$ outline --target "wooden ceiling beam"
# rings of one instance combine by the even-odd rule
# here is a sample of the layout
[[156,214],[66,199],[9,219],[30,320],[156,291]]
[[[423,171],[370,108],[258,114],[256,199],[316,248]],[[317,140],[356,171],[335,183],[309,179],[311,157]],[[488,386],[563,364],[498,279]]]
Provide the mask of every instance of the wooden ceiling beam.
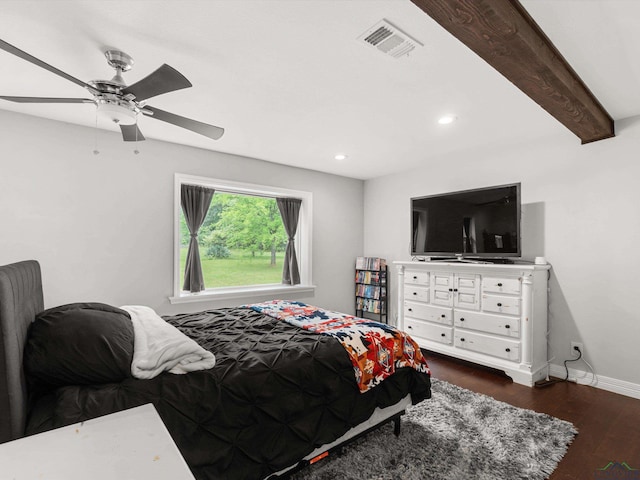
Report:
[[581,139],[583,144],[615,136],[614,121],[596,98],[520,3],[516,0],[411,0],[415,4],[453,35],[482,58],[561,123]]

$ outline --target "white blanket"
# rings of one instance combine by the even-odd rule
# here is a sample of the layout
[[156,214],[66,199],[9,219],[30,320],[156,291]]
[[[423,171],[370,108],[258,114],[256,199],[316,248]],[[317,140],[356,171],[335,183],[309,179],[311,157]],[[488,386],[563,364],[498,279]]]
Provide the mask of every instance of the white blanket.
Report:
[[122,306],[121,308],[130,314],[134,330],[134,350],[131,368],[132,374],[135,378],[146,379],[153,378],[165,370],[175,374],[183,374],[193,371],[211,369],[215,364],[215,356],[160,317],[153,309],[145,306]]

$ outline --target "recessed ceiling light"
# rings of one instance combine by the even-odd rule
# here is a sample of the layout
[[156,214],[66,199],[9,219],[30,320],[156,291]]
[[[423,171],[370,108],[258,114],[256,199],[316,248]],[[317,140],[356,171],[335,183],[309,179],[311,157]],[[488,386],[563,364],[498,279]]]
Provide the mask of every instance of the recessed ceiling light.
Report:
[[337,160],[344,160],[348,157],[346,156],[348,155],[344,154],[339,153],[341,154],[336,154],[334,158]]
[[438,119],[438,123],[442,125],[450,124],[456,121],[457,117],[453,115],[445,115]]

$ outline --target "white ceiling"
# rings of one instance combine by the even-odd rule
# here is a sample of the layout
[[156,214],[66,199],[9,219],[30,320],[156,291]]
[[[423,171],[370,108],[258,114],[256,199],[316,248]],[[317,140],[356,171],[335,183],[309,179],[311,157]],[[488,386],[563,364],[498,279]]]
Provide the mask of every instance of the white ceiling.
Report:
[[[579,139],[407,0],[0,0],[0,38],[83,81],[112,78],[114,72],[102,56],[106,49],[121,49],[133,57],[136,65],[124,77],[130,85],[166,62],[190,79],[194,87],[151,98],[149,105],[224,128],[226,133],[218,142],[145,116],[138,124],[146,137],[363,179],[375,177],[441,160],[445,154],[491,145],[527,143],[554,136],[579,145]],[[639,0],[521,0],[523,4],[615,120],[640,114]],[[88,97],[83,88],[1,50],[0,95],[55,97]],[[384,18],[425,45],[400,60],[388,57],[356,38]],[[18,104],[0,100],[0,108],[92,127],[97,119],[93,104],[52,105]],[[455,114],[459,121],[443,128],[436,120],[445,113]],[[348,154],[347,160],[334,160],[336,152]],[[117,126],[103,125],[117,132]]]

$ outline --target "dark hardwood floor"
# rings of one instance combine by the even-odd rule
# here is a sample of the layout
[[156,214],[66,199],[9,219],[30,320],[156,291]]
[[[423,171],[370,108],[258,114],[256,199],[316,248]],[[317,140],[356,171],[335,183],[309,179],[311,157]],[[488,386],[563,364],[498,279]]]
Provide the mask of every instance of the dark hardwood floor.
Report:
[[531,388],[513,383],[504,373],[429,352],[425,352],[433,377],[523,408],[545,413],[572,422],[579,431],[567,453],[551,476],[549,480],[581,480],[598,478],[595,470],[605,467],[609,462],[625,462],[632,467],[640,469],[640,400],[635,399],[588,386],[567,382],[556,383],[542,388]]

